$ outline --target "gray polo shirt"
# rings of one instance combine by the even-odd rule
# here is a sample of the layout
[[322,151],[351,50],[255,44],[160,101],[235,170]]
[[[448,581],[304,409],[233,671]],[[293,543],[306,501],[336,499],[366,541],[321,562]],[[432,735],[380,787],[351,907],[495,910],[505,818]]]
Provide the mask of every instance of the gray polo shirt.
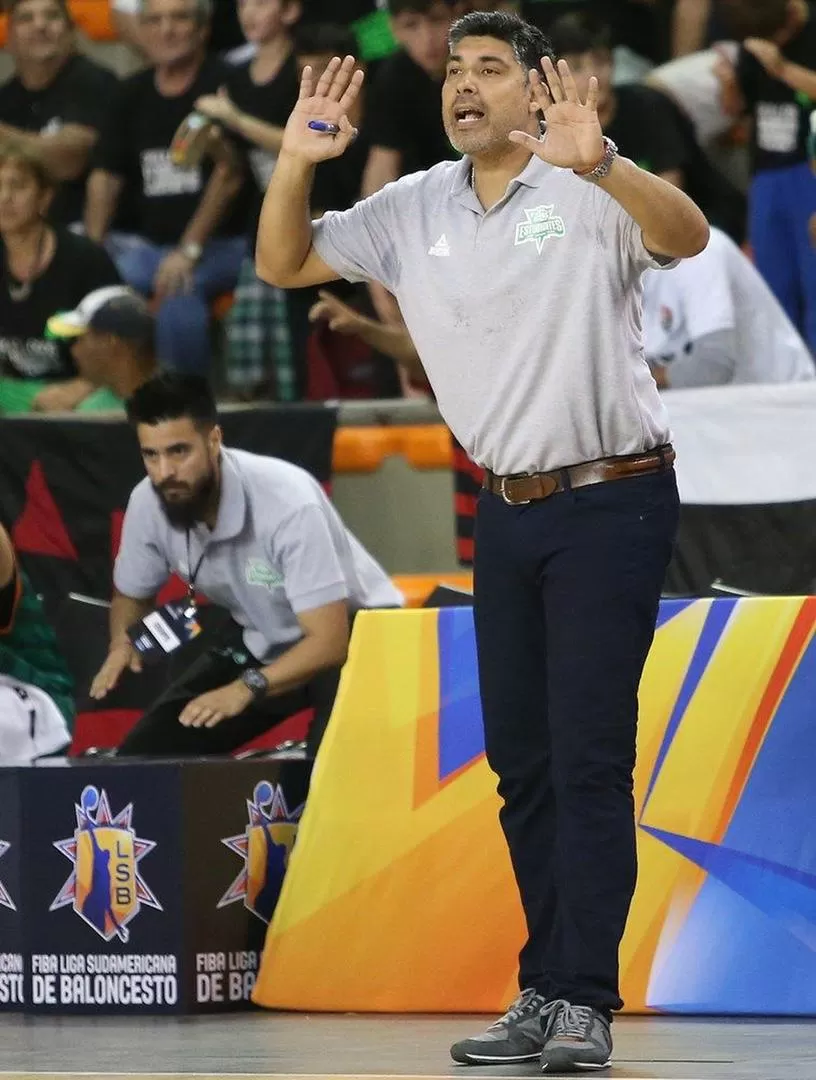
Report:
[[[306,471],[282,460],[232,449],[222,450],[221,500],[214,530],[200,523],[190,532],[190,559],[194,571],[204,551],[195,587],[229,612],[243,628],[246,647],[257,660],[266,661],[283,646],[294,644],[303,636],[296,615],[339,600],[347,600],[351,609],[401,606],[404,600],[387,575],[345,526],[318,482]],[[121,544],[114,567],[114,584],[121,593],[134,598],[153,597],[174,570],[187,582],[190,574],[185,531],[172,528],[147,477],[132,492],[125,515]]]
[[499,203],[485,213],[470,184],[470,159],[440,163],[426,172],[405,176],[345,212],[330,212],[314,224],[314,249],[327,264],[348,280],[376,279],[396,296],[446,421],[471,458],[499,474],[545,470],[608,456],[642,452],[670,440],[666,411],[644,357],[641,336],[641,273],[661,264],[645,249],[640,228],[618,204],[597,186],[533,157]]

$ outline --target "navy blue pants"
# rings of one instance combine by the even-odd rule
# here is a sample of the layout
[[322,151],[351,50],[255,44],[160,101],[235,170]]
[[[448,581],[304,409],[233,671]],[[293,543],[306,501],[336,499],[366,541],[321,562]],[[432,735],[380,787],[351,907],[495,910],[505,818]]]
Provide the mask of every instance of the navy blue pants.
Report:
[[808,224],[812,215],[816,213],[816,180],[807,163],[787,168],[766,170],[756,174],[751,187],[749,231],[756,266],[816,356],[816,254],[809,237]]
[[633,792],[639,681],[655,630],[659,599],[677,528],[679,504],[674,474],[671,470],[584,487],[519,507],[507,506],[501,497],[481,491],[477,514],[474,577],[476,638],[488,762],[499,778],[498,789],[503,805],[500,815],[523,905],[529,936],[520,956],[520,986],[610,1013],[622,1006],[618,984],[618,953],[637,876]]

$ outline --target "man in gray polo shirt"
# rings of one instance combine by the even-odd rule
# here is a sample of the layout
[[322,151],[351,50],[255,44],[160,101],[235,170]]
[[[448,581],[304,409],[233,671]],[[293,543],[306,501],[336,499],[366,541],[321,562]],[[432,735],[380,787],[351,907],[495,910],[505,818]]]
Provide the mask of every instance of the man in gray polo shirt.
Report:
[[[401,606],[402,598],[382,569],[347,530],[317,481],[304,470],[281,460],[222,447],[214,397],[201,376],[167,373],[148,380],[127,401],[127,416],[136,431],[148,475],[131,494],[124,521],[121,545],[115,565],[109,654],[91,686],[91,696],[102,699],[116,684],[125,668],[140,670],[143,654],[134,644],[171,652],[189,636],[185,610],[193,610],[196,589],[230,612],[235,624],[225,639],[207,650],[151,707],[119,747],[119,755],[228,754],[285,718],[308,707],[315,709],[307,745],[314,754],[328,720],[348,646],[350,618],[361,608]],[[174,570],[188,585],[188,602],[154,611],[157,593]],[[143,632],[135,635],[131,629],[143,620]]]
[[257,245],[258,274],[278,287],[307,286],[337,278],[378,280],[396,297],[441,409],[454,435],[487,474],[478,509],[475,550],[475,622],[488,761],[498,775],[504,827],[530,933],[520,957],[520,998],[486,1033],[456,1044],[451,1053],[459,1063],[504,1064],[537,1058],[548,1073],[606,1068],[611,1060],[610,1016],[619,1008],[618,953],[636,877],[633,789],[638,684],[654,631],[661,588],[676,529],[678,502],[666,412],[643,355],[640,328],[641,272],[700,252],[708,241],[708,225],[698,208],[679,190],[619,157],[597,121],[597,79],[582,102],[567,64],[554,61],[544,35],[514,16],[496,13],[471,13],[453,25],[442,105],[446,131],[464,157],[403,178],[347,211],[309,222],[308,194],[314,163],[341,154],[355,135],[346,114],[363,80],[351,57],[335,60],[317,83],[307,69],[265,202]]

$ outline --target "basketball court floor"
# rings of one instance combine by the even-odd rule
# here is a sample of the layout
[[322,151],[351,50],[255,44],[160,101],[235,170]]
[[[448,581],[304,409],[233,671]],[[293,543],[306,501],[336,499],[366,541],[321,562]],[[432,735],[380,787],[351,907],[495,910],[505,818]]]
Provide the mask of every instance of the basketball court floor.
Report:
[[[0,1080],[83,1080],[87,1077],[194,1080],[240,1076],[241,1080],[375,1080],[420,1080],[456,1076],[464,1080],[480,1080],[484,1077],[529,1078],[541,1075],[535,1064],[498,1068],[461,1068],[449,1062],[448,1044],[486,1025],[484,1017],[387,1017],[257,1013],[176,1019],[36,1017],[0,1016]],[[623,1018],[615,1022],[615,1066],[603,1075],[620,1080],[816,1080],[816,1021]]]

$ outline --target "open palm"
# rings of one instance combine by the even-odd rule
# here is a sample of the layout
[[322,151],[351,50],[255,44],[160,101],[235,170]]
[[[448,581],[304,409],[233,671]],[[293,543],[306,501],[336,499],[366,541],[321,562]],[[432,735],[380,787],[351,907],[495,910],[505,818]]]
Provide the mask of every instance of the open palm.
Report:
[[602,158],[604,151],[603,134],[597,112],[598,84],[594,76],[590,81],[586,102],[581,102],[574,79],[566,61],[560,59],[557,69],[550,58],[546,57],[541,60],[545,80],[536,70],[531,71],[530,76],[536,101],[543,114],[546,126],[544,137],[537,139],[528,133],[517,131],[511,132],[510,139],[529,148],[531,152],[551,165],[580,171],[593,168]]
[[[344,60],[334,57],[316,83],[311,67],[306,66],[302,75],[299,98],[286,124],[281,151],[306,160],[314,164],[342,155],[357,133],[348,118],[348,112],[358,95],[365,74],[360,70],[355,70],[355,57],[347,56]],[[311,129],[308,123],[315,120],[335,125],[339,130],[335,135]]]

